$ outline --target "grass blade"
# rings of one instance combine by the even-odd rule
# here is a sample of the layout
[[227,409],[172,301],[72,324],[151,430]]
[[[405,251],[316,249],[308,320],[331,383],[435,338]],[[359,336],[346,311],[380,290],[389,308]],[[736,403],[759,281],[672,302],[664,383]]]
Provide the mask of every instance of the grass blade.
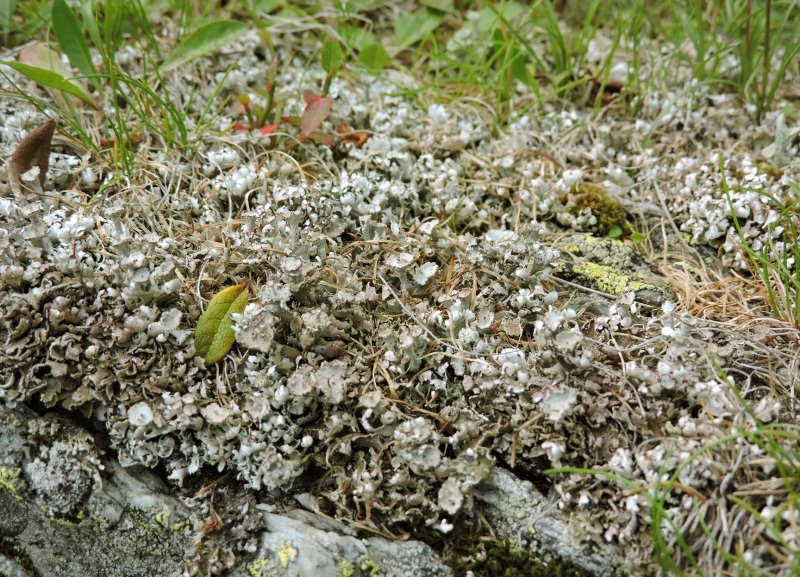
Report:
[[231,20],[218,20],[200,27],[178,45],[160,67],[162,73],[169,71],[193,59],[215,51],[234,40],[246,29],[246,24]]
[[29,54],[37,63],[46,65],[48,68],[27,64],[22,62],[0,61],[0,64],[4,64],[17,71],[39,84],[74,96],[95,108],[100,108],[92,97],[76,82],[68,80],[65,76],[68,72],[62,66],[56,55],[51,58],[47,52],[53,52],[40,44],[29,47],[34,50]]
[[52,8],[52,18],[54,23],[58,23],[53,28],[61,50],[66,54],[71,64],[79,71],[88,77],[99,92],[101,88],[97,71],[93,65],[89,51],[89,47],[84,36],[84,31],[75,15],[64,0],[54,0]]
[[13,22],[12,20],[12,16],[16,7],[16,0],[0,0],[0,34],[2,34],[2,43],[3,45],[7,44],[8,35],[10,31]]

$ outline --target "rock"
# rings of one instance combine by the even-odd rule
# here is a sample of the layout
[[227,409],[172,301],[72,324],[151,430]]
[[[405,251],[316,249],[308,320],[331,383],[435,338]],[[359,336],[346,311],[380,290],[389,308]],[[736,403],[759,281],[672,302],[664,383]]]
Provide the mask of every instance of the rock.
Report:
[[557,246],[579,258],[579,262],[559,262],[555,269],[558,276],[595,290],[615,296],[626,290],[635,291],[637,301],[653,306],[659,306],[666,300],[675,302],[677,298],[668,281],[659,274],[655,267],[646,262],[639,252],[617,239],[596,237],[585,233],[576,233],[562,237]]
[[506,539],[531,552],[532,556],[541,557],[547,554],[576,567],[590,576],[604,577],[626,573],[621,560],[615,551],[606,545],[589,541],[577,542],[574,535],[570,533],[567,522],[544,495],[534,488],[531,483],[521,480],[510,472],[498,467],[492,470],[490,477],[475,489],[476,507],[491,524],[499,539]]
[[12,411],[0,404],[0,552],[0,575],[26,577],[30,575],[66,576],[97,575],[127,577],[175,576],[183,572],[185,555],[189,546],[191,525],[178,500],[165,494],[166,489],[152,472],[142,467],[124,471],[115,461],[102,455],[92,435],[74,424],[61,418],[41,417],[23,407]]
[[247,564],[245,575],[300,577],[312,575],[316,577],[338,577],[342,575],[370,575],[376,572],[383,577],[449,577],[453,573],[439,559],[435,552],[427,545],[418,541],[392,541],[377,537],[362,539],[339,533],[347,531],[342,525],[337,532],[331,531],[338,523],[306,511],[296,510],[287,515],[265,514],[266,527],[255,560]]

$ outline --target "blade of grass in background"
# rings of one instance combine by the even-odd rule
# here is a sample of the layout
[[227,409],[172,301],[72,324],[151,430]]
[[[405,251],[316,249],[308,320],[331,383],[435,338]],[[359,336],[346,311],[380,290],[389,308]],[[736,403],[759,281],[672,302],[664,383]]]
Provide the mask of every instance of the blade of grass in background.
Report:
[[169,71],[193,59],[213,52],[236,39],[247,27],[244,23],[232,20],[218,20],[202,26],[180,43],[159,68],[162,73]]
[[53,23],[57,23],[53,29],[61,49],[67,56],[71,64],[78,70],[88,77],[99,93],[102,89],[96,70],[92,62],[88,46],[80,23],[70,8],[64,0],[54,0],[52,10]]
[[0,0],[0,45],[4,46],[8,44],[8,39],[13,23],[12,17],[16,7],[16,0]]

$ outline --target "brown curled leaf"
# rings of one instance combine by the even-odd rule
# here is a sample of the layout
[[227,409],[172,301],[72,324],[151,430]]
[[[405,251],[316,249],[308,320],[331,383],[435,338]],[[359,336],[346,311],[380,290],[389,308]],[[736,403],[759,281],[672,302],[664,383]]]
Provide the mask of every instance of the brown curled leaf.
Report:
[[340,123],[336,130],[339,134],[342,142],[348,142],[356,148],[360,149],[369,138],[369,134],[361,131],[355,131],[348,125],[344,123]]
[[11,156],[8,165],[8,176],[11,189],[15,195],[21,195],[25,189],[30,189],[33,178],[26,174],[33,168],[38,168],[38,178],[40,187],[43,187],[48,169],[51,144],[56,125],[55,121],[51,119],[21,139]]

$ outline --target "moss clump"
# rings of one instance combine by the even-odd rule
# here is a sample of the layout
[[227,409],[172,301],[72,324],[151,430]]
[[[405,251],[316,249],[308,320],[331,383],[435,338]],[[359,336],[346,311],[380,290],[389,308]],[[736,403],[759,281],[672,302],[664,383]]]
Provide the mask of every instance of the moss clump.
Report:
[[476,577],[585,577],[581,571],[572,567],[556,562],[546,564],[538,559],[533,558],[526,552],[513,548],[509,542],[492,542],[472,540],[460,544],[454,560],[450,564],[455,577],[465,577],[469,572]]
[[596,230],[600,235],[605,236],[615,227],[619,228],[623,235],[629,235],[631,230],[626,221],[627,214],[620,203],[610,198],[602,188],[586,183],[577,183],[571,191],[572,203],[566,208],[570,213],[576,216],[586,208],[590,209],[597,220]]

